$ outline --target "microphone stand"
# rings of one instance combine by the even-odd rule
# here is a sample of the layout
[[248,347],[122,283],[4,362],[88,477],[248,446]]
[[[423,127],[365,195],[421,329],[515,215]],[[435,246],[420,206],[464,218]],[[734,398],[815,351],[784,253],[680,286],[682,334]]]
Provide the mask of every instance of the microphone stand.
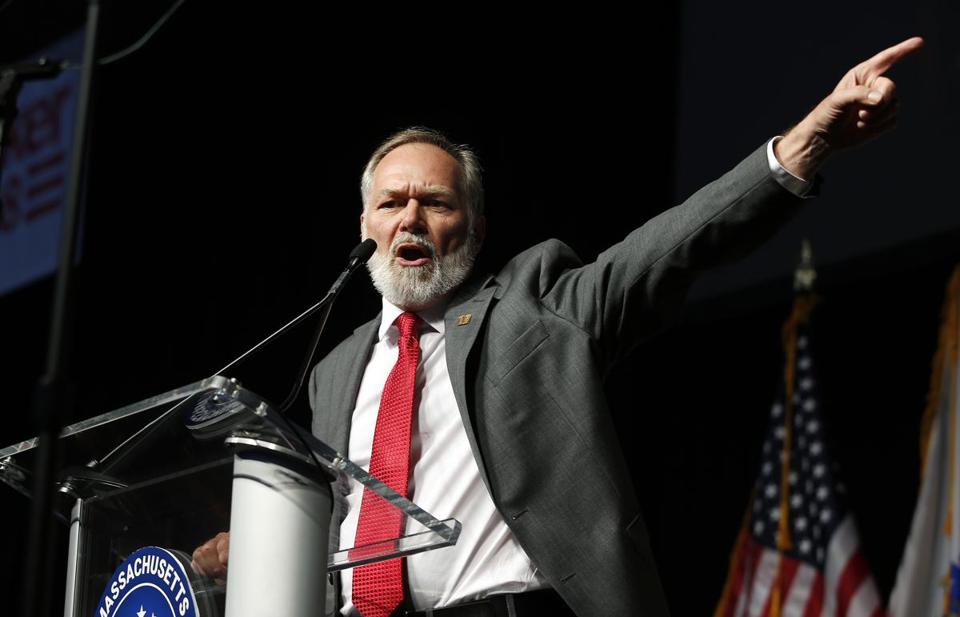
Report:
[[20,609],[25,617],[47,616],[50,611],[51,590],[55,585],[52,579],[54,520],[52,514],[55,475],[59,466],[59,434],[72,410],[72,389],[67,378],[73,317],[72,279],[79,205],[84,186],[82,181],[89,130],[99,13],[99,0],[88,0],[85,38],[74,135],[63,215],[58,269],[52,311],[46,370],[37,387],[34,402],[34,415],[39,429],[30,527],[26,555],[26,572]]
[[347,267],[344,269],[323,298],[315,304],[221,369],[216,374],[221,374],[255,353],[262,347],[318,311],[324,311],[317,326],[293,387],[279,407],[280,414],[285,415],[296,399],[301,391],[317,347],[334,302],[339,295],[345,283],[359,267],[367,262],[376,249],[376,242],[368,238],[355,247],[350,254]]
[[289,322],[274,332],[219,370],[216,374],[221,374],[253,355],[263,347],[321,309],[326,309],[313,338],[310,349],[301,367],[300,376],[292,391],[280,406],[281,412],[285,412],[287,407],[299,392],[311,360],[333,303],[339,295],[345,283],[361,265],[365,264],[376,249],[376,243],[371,239],[367,239],[355,247],[350,254],[347,267],[343,270],[322,299]]
[[[323,311],[322,317],[312,338],[310,346],[302,364],[293,388],[279,408],[282,418],[298,396],[310,367],[311,362],[334,301],[339,295],[345,284],[357,269],[367,261],[376,249],[376,243],[371,239],[367,239],[352,250],[349,257],[347,266],[341,273],[322,299],[233,360],[214,374],[221,374],[258,352],[274,340],[319,311]],[[130,436],[98,460],[89,462],[88,466],[105,472],[122,461],[126,453],[136,450],[138,445],[146,441],[162,420],[181,406],[181,401]]]

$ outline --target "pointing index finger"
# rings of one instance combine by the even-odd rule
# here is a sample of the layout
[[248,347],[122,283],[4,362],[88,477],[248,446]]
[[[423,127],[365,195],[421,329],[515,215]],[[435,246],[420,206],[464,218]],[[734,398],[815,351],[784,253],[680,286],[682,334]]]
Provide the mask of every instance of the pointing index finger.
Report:
[[898,44],[883,50],[864,62],[862,66],[867,74],[875,77],[883,74],[891,68],[898,61],[922,48],[924,41],[922,37],[913,37]]

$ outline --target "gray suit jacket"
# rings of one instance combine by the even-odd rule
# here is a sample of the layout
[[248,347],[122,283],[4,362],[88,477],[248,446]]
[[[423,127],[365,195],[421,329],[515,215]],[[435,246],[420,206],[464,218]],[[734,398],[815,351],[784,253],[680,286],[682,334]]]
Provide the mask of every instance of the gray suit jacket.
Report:
[[[603,383],[613,365],[672,315],[697,271],[743,254],[766,238],[796,211],[802,201],[781,187],[771,175],[763,146],[732,170],[679,205],[655,217],[585,266],[565,244],[552,239],[519,254],[497,274],[465,284],[445,311],[447,364],[463,422],[483,479],[507,525],[549,583],[580,617],[654,617],[668,614],[641,512],[609,413]],[[347,448],[352,412],[364,370],[377,333],[379,317],[360,327],[313,369],[309,388],[314,433],[342,452]],[[471,314],[469,324],[458,326],[458,315]]]

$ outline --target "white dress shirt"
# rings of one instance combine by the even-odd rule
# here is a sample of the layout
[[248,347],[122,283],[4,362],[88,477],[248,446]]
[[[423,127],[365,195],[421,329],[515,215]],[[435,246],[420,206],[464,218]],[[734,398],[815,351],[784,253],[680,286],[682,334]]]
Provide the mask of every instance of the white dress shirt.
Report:
[[[421,358],[417,374],[418,405],[414,415],[411,442],[411,477],[408,485],[409,497],[428,512],[441,519],[452,517],[462,522],[462,532],[456,545],[407,557],[407,579],[412,601],[417,610],[447,606],[500,593],[529,591],[547,586],[499,514],[482,479],[471,449],[454,394],[446,362],[443,315],[444,306],[418,313],[424,322],[420,336]],[[383,387],[398,355],[398,328],[392,323],[402,311],[384,299],[378,339],[364,373],[352,419],[348,457],[359,465],[368,470],[376,421]],[[362,497],[362,485],[352,480],[348,500],[349,510],[340,528],[340,549],[352,548],[354,542]],[[342,573],[344,615],[356,614],[352,602],[352,569]],[[407,533],[424,531],[418,523],[409,521]]]
[[[497,510],[482,479],[471,449],[454,394],[446,361],[443,314],[445,305],[418,313],[424,322],[420,336],[421,358],[417,373],[418,405],[413,417],[411,440],[411,475],[408,485],[408,497],[440,520],[452,517],[462,522],[462,532],[456,545],[407,557],[407,581],[414,607],[418,610],[443,607],[502,593],[517,593],[549,587],[523,550]],[[379,405],[384,384],[398,357],[398,329],[393,323],[403,310],[384,300],[378,339],[364,373],[353,414],[347,456],[364,469],[368,469]],[[354,546],[363,487],[352,479],[347,500],[348,510],[340,529],[340,551]],[[771,172],[783,187],[800,197],[807,196],[812,183],[791,174],[776,159],[773,148],[778,136],[767,143],[767,157]],[[343,615],[356,615],[352,600],[352,568],[342,572]],[[418,523],[409,521],[406,533],[424,531]]]

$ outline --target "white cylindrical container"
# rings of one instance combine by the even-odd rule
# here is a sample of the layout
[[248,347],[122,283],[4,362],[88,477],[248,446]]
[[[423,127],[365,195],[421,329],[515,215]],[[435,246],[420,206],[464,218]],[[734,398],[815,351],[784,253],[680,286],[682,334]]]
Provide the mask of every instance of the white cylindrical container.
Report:
[[328,556],[328,533],[332,508],[332,491],[321,470],[290,462],[289,458],[262,450],[244,452],[235,456],[230,531],[230,540],[226,598],[226,617],[318,617],[323,615],[326,590],[326,567]]

